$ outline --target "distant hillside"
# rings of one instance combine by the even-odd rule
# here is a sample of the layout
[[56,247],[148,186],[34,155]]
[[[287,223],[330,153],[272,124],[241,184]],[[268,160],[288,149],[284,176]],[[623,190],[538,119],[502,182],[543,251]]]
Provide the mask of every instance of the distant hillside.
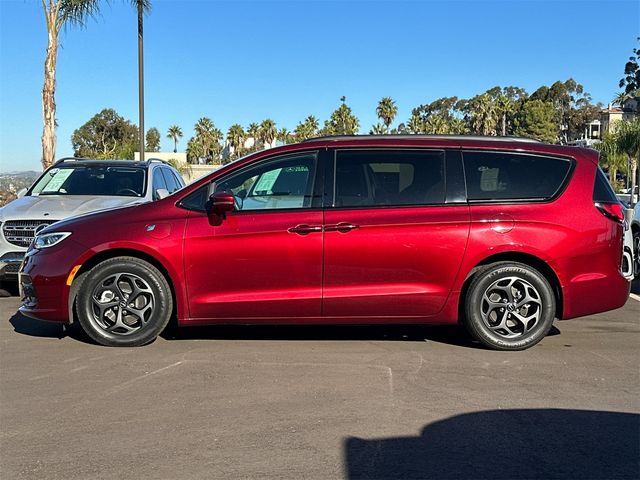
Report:
[[16,198],[17,192],[23,188],[28,188],[37,179],[41,172],[29,171],[24,171],[22,172],[16,172],[0,173],[0,206],[2,206]]

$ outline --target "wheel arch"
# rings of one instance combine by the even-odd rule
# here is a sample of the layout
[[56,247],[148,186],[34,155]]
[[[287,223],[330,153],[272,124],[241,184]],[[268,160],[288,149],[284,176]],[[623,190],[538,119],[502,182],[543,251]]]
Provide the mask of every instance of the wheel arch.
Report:
[[181,316],[181,312],[186,311],[186,305],[183,304],[183,299],[178,296],[175,287],[173,280],[169,271],[163,263],[153,256],[142,251],[130,248],[114,248],[100,251],[85,260],[75,277],[69,292],[69,318],[70,322],[75,322],[75,303],[77,295],[83,279],[90,270],[100,263],[111,258],[122,257],[134,257],[147,262],[157,268],[165,278],[170,288],[173,304],[172,321]]
[[458,304],[459,319],[464,318],[464,305],[469,287],[474,277],[487,266],[499,262],[515,262],[524,264],[530,266],[542,274],[550,285],[554,293],[556,304],[556,310],[555,314],[556,318],[562,318],[563,310],[563,295],[560,281],[556,273],[550,265],[542,259],[532,254],[522,252],[511,251],[495,254],[487,257],[474,266],[469,272],[463,283]]

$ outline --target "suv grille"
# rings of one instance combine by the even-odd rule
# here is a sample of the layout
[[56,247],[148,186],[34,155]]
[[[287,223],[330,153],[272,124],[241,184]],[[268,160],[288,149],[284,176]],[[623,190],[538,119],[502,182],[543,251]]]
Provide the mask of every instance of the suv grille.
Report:
[[22,247],[28,247],[33,239],[37,230],[39,231],[56,222],[56,220],[17,220],[15,221],[7,221],[2,226],[2,232],[6,240],[11,244]]

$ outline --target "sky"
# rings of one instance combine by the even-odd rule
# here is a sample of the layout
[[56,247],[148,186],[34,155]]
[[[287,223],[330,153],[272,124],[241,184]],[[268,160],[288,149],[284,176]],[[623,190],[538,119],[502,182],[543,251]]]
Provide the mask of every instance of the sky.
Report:
[[[444,96],[471,97],[497,85],[516,85],[532,92],[540,86],[573,77],[592,95],[594,101],[606,104],[614,98],[625,64],[640,36],[640,0],[582,0],[372,1],[282,1],[152,0],[152,8],[144,23],[145,55],[145,128],[157,127],[163,136],[161,150],[173,150],[173,143],[165,136],[169,126],[177,123],[185,134],[177,148],[183,151],[199,117],[207,116],[225,133],[234,122],[243,126],[272,117],[280,128],[292,129],[308,115],[315,115],[322,122],[338,107],[342,95],[360,120],[362,134],[377,122],[375,107],[382,96],[391,96],[399,106],[396,124],[409,118],[412,108]],[[138,123],[137,56],[137,20],[129,0],[103,1],[100,16],[87,21],[85,28],[69,27],[61,33],[56,83],[58,158],[72,155],[71,133],[104,108],[112,108],[134,123]],[[46,43],[46,28],[40,0],[0,0],[0,171],[40,170],[42,122],[41,94]]]

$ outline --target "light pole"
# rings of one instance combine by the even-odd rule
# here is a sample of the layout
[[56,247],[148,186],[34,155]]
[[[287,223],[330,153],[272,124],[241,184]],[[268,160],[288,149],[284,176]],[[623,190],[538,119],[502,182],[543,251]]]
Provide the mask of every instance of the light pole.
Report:
[[139,94],[139,138],[140,160],[145,161],[145,152],[144,107],[144,72],[143,49],[143,0],[137,0],[138,26],[138,50]]

